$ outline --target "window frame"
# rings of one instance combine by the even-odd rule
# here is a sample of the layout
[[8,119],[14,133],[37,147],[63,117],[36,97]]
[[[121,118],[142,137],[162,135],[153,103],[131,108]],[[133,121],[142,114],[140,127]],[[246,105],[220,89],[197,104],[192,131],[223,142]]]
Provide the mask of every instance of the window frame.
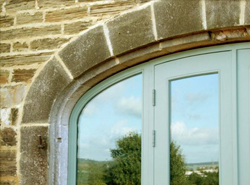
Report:
[[[237,125],[238,121],[238,93],[242,93],[242,88],[240,91],[237,89],[239,81],[237,81],[237,51],[250,48],[249,42],[244,43],[231,44],[195,49],[153,59],[147,62],[123,71],[108,78],[95,86],[85,93],[77,102],[70,116],[69,122],[68,143],[68,185],[76,184],[77,166],[77,125],[80,113],[90,100],[103,91],[113,85],[125,79],[141,73],[143,77],[142,92],[143,92],[142,125],[142,159],[141,184],[154,184],[154,149],[152,145],[153,136],[152,132],[154,129],[154,106],[152,105],[153,95],[152,91],[154,88],[155,80],[154,67],[162,63],[187,57],[209,53],[213,53],[232,50],[233,69],[232,75],[236,76],[232,82],[233,96],[234,97],[232,107],[234,125],[233,142],[234,147],[238,149],[239,134]],[[236,156],[235,166],[238,166],[238,169],[235,169],[235,181],[236,185],[239,181],[239,168],[238,150],[235,150],[233,155]],[[248,131],[248,138],[250,137]]]

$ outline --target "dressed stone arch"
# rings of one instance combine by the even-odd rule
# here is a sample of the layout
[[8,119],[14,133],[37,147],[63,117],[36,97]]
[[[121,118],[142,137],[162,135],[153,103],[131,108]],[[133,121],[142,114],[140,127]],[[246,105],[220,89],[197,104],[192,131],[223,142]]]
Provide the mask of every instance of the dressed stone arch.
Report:
[[160,56],[191,49],[221,44],[250,41],[250,1],[221,1],[197,0],[186,3],[186,1],[153,1],[145,4],[104,23],[95,26],[79,34],[79,36],[67,44],[53,55],[49,61],[38,71],[28,92],[24,103],[22,123],[50,123],[49,134],[50,141],[49,144],[49,184],[67,184],[68,148],[68,138],[69,118],[74,106],[81,96],[94,86],[108,77],[130,67]]

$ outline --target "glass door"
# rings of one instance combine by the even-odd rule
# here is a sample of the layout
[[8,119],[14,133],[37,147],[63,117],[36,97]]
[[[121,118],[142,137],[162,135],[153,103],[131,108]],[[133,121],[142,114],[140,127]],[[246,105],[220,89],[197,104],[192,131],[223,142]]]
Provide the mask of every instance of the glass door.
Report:
[[156,135],[154,154],[154,185],[163,184],[177,185],[181,184],[186,185],[191,185],[203,181],[207,183],[211,181],[213,184],[228,185],[233,185],[235,181],[234,171],[235,163],[233,135],[232,102],[232,72],[231,51],[203,54],[182,58],[167,62],[161,63],[155,66],[155,85],[156,99],[154,113],[155,111],[155,123],[154,128]]

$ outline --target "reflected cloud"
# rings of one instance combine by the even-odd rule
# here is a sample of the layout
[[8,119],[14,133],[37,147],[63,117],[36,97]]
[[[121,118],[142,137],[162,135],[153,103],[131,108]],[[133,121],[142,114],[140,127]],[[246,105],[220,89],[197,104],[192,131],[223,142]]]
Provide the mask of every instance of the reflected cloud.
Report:
[[189,128],[186,126],[188,125],[183,122],[176,122],[171,124],[171,128],[172,140],[177,141],[179,144],[184,145],[215,145],[219,144],[219,135],[218,128],[203,128],[195,127]]
[[141,118],[142,112],[142,101],[141,97],[137,97],[131,96],[129,97],[123,97],[119,100],[117,105],[118,111],[124,114],[125,114],[139,118]]

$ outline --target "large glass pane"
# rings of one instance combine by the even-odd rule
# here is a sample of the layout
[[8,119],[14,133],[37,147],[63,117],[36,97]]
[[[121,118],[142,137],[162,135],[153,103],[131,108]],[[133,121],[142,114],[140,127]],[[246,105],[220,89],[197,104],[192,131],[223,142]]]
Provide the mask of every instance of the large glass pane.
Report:
[[215,185],[219,184],[218,167],[219,169],[219,105],[218,82],[218,74],[210,74],[171,81],[170,87],[171,89],[171,95],[170,99],[171,105],[171,136],[170,157],[171,185]]
[[77,185],[83,185],[88,184],[92,185],[119,184],[140,184],[141,176],[141,141],[142,119],[142,75],[140,74],[120,82],[110,87],[91,100],[85,107],[79,117],[78,130],[78,154],[77,177]]

